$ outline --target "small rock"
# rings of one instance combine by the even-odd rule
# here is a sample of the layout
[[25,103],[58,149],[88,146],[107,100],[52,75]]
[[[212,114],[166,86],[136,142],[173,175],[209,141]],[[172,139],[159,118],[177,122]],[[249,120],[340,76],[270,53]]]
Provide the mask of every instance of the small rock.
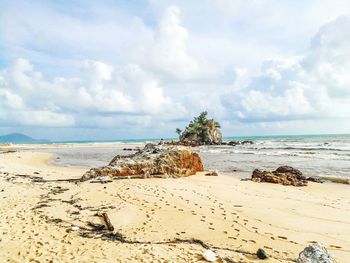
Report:
[[208,172],[210,173],[206,173],[205,176],[218,176],[218,173],[216,172]]
[[266,259],[267,258],[267,254],[266,253],[263,249],[259,248],[256,253],[257,257],[260,259]]
[[307,181],[309,181],[317,183],[323,183],[326,181],[321,178],[316,176],[311,176],[313,177],[309,177],[308,176]]
[[79,231],[80,229],[78,226],[74,226],[70,229],[73,231]]
[[213,251],[209,250],[205,250],[202,255],[205,260],[209,262],[215,262],[217,259],[216,255]]
[[325,247],[319,243],[315,243],[306,247],[299,255],[298,260],[297,258],[297,263],[334,263],[336,262],[334,258],[330,255]]
[[242,144],[238,141],[230,141],[226,144],[232,146],[234,146]]

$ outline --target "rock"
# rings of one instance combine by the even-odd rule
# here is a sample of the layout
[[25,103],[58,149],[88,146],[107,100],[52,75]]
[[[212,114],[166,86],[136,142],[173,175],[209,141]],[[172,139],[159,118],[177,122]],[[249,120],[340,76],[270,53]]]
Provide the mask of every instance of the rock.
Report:
[[180,129],[176,129],[179,134],[180,143],[183,144],[210,145],[220,145],[222,142],[222,136],[219,123],[213,119],[207,119],[207,112],[202,112],[199,116],[194,118],[185,129],[182,133]]
[[298,176],[302,176],[302,172],[297,169],[294,168],[290,166],[281,166],[276,169],[276,172],[283,173],[289,173],[294,174]]
[[216,172],[208,172],[210,173],[206,173],[205,176],[218,176],[218,173]]
[[232,146],[241,145],[250,144],[254,144],[254,142],[250,140],[246,140],[242,141],[230,141],[226,144]]
[[242,145],[247,144],[254,144],[254,142],[250,140],[245,140],[241,142]]
[[197,172],[204,171],[201,159],[198,154],[190,151],[186,149],[182,149],[174,147],[169,147],[157,146],[153,144],[147,144],[144,149],[140,150],[134,154],[128,155],[117,155],[107,166],[99,168],[93,168],[84,174],[81,179],[83,181],[102,176],[131,178],[136,177],[148,178],[153,177],[170,177],[175,178],[193,175]]
[[79,231],[80,229],[78,226],[74,226],[70,229],[73,231]]
[[205,250],[202,255],[205,260],[209,262],[215,262],[217,260],[217,256],[216,255],[213,251],[209,250]]
[[302,173],[298,170],[292,167],[288,166],[282,166],[271,172],[267,171],[262,171],[258,169],[254,169],[252,176],[252,181],[257,182],[266,182],[285,185],[302,186],[306,186],[308,182],[307,183],[306,177],[302,175]]
[[205,132],[203,136],[206,139],[204,139],[197,134],[195,133],[189,132],[185,130],[181,136],[180,138],[180,142],[188,144],[205,145],[220,145],[222,142],[222,136],[221,132],[219,128],[213,127],[210,126]]
[[328,253],[327,249],[319,243],[315,243],[306,247],[299,255],[298,260],[297,258],[297,263],[334,263],[336,262],[332,255]]
[[267,255],[265,251],[263,249],[259,248],[256,253],[257,257],[260,259],[267,259]]
[[123,151],[133,151],[133,149],[131,148],[123,148]]
[[226,144],[232,146],[240,145],[240,142],[238,141],[230,141]]
[[317,183],[323,183],[326,181],[324,180],[320,177],[316,176],[311,176],[313,177],[309,177],[308,176],[307,181],[309,181]]

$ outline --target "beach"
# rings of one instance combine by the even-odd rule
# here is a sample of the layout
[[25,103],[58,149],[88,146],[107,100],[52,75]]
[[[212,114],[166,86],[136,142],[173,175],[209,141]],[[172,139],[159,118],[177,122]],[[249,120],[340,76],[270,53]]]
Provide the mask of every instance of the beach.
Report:
[[[264,249],[269,257],[265,262],[294,262],[302,250],[308,245],[314,242],[321,242],[339,262],[350,262],[350,193],[348,185],[327,183],[321,184],[309,182],[308,187],[296,187],[240,180],[249,175],[248,170],[231,172],[219,172],[219,176],[206,176],[202,173],[187,177],[175,179],[134,179],[116,180],[105,184],[85,182],[75,182],[90,168],[83,165],[71,166],[63,165],[54,153],[50,153],[42,146],[33,146],[27,147],[6,146],[6,149],[16,149],[16,152],[0,153],[0,262],[199,262],[203,260],[202,255],[206,245],[217,254],[220,262],[261,262],[255,255],[259,248]],[[119,235],[104,235],[97,231],[91,231],[91,225],[104,224],[100,213],[107,213],[114,228],[113,233]],[[80,151],[81,145],[71,144],[45,147],[56,150],[65,149]],[[88,149],[115,147],[108,145],[89,145]],[[121,147],[140,147],[130,144]]]

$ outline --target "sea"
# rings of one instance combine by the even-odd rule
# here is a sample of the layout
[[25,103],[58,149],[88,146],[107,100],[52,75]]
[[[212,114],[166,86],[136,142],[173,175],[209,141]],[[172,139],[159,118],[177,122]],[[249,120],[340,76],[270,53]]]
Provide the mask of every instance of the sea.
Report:
[[[193,150],[199,153],[207,170],[217,171],[229,175],[250,176],[254,169],[273,170],[282,165],[287,165],[292,166],[300,170],[307,176],[324,176],[350,178],[350,134],[339,134],[335,135],[303,135],[279,136],[225,137],[224,141],[240,141],[251,140],[253,144],[207,146],[193,147]],[[54,142],[48,149],[42,150],[55,154],[52,163],[58,165],[82,167],[88,168],[93,167],[107,165],[114,156],[120,154],[129,154],[135,152],[138,148],[142,148],[145,143],[157,143],[160,139],[141,139],[137,140],[103,141],[94,142],[92,141],[82,141]],[[73,147],[56,148],[55,145],[63,145],[61,144],[75,146]]]

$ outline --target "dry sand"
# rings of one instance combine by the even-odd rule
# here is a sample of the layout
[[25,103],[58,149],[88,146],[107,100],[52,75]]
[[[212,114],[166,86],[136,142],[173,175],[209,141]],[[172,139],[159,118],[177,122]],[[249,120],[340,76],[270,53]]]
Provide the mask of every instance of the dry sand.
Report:
[[[46,180],[79,178],[86,170],[47,165],[51,154],[19,151],[21,152],[0,154],[0,262],[199,262],[204,248],[199,244],[189,244],[185,240],[196,239],[201,240],[221,257],[217,262],[224,262],[227,258],[235,262],[261,262],[253,255],[258,248],[263,248],[270,258],[264,262],[293,262],[304,247],[314,241],[322,242],[340,262],[350,262],[350,187],[344,185],[311,183],[308,187],[300,188],[244,181],[232,176],[207,177],[201,174],[186,178],[174,179],[117,180],[107,184],[63,182],[40,182],[40,177]],[[124,243],[108,238],[108,231],[91,231],[88,222],[103,224],[102,218],[95,213],[107,212],[115,228],[114,233],[121,233],[129,243]],[[72,231],[72,226],[78,226],[80,231]]]

